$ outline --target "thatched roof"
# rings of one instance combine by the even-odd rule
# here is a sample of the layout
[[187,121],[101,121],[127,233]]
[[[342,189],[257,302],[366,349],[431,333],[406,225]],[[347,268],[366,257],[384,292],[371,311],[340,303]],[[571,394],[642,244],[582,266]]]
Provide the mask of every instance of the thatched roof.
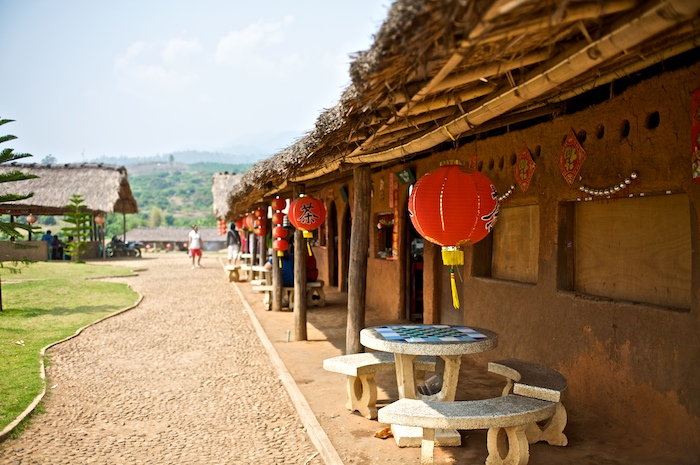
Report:
[[271,158],[258,163],[244,177],[230,199],[238,214],[244,211],[248,205],[287,187],[289,183],[317,180],[332,172],[350,170],[356,164],[380,165],[407,159],[432,150],[437,146],[510,124],[555,115],[562,111],[563,102],[598,86],[602,86],[683,53],[697,51],[700,44],[699,0],[669,0],[654,2],[639,0],[571,0],[561,2],[550,0],[395,0],[370,50],[356,54],[350,69],[352,84],[344,93],[337,105],[320,116],[314,129],[294,144]]
[[130,188],[126,167],[91,163],[69,164],[34,164],[12,163],[0,165],[0,172],[18,170],[24,173],[38,176],[38,178],[14,182],[0,183],[0,194],[26,194],[33,192],[33,196],[28,199],[0,205],[0,212],[19,215],[31,212],[40,215],[60,215],[68,211],[66,207],[74,193],[83,196],[86,210],[91,212],[120,213],[138,213],[138,207]]
[[243,175],[239,174],[217,173],[213,176],[212,184],[213,206],[214,214],[217,219],[227,219],[228,214],[230,209],[229,204],[229,197],[234,188],[238,185]]
[[[128,241],[140,241],[146,243],[163,242],[180,243],[184,243],[188,242],[188,235],[192,228],[190,227],[137,227],[127,232]],[[204,242],[217,242],[226,240],[226,236],[218,236],[218,227],[200,227],[199,232]]]

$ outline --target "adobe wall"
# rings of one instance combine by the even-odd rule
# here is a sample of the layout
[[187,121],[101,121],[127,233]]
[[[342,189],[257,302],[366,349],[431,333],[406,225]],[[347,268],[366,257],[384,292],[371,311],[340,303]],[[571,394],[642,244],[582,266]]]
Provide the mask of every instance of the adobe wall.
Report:
[[[698,331],[700,320],[700,253],[697,246],[700,228],[700,183],[693,183],[691,175],[691,92],[700,86],[700,64],[687,69],[668,73],[645,81],[603,104],[523,130],[469,143],[453,152],[437,154],[420,167],[418,176],[437,167],[437,160],[456,156],[463,160],[476,153],[483,173],[491,179],[501,194],[514,182],[512,156],[527,145],[537,165],[529,190],[525,194],[516,186],[514,193],[502,206],[539,204],[539,266],[536,284],[527,284],[472,276],[470,272],[476,249],[467,249],[463,297],[463,323],[494,329],[499,335],[499,348],[482,355],[484,360],[518,357],[549,365],[561,371],[569,380],[567,407],[573,413],[597,413],[604,422],[626,424],[645,435],[700,453],[700,383]],[[688,194],[692,245],[691,309],[681,310],[583,295],[561,289],[561,272],[558,268],[558,234],[565,225],[561,203],[578,199],[581,182],[592,187],[613,185],[633,171],[640,174],[633,192],[662,193],[668,190]],[[569,128],[588,134],[583,144],[587,158],[579,174],[581,178],[570,187],[561,174],[556,161]],[[654,112],[659,112],[659,126],[651,129],[646,128],[646,117]],[[620,130],[623,119],[630,122],[629,136],[622,138]],[[441,300],[438,311],[449,312],[449,301]],[[605,126],[604,135],[600,139],[595,133],[599,125]],[[658,237],[659,245],[663,246],[664,237]]]

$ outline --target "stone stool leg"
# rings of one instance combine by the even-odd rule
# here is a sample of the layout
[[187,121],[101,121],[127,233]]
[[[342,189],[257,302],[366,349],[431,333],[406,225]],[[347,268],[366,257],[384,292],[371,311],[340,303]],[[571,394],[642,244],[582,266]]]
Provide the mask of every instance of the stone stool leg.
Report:
[[433,465],[434,463],[435,432],[435,429],[429,428],[423,428],[423,435],[421,445],[421,465]]
[[552,418],[548,419],[542,427],[537,423],[532,423],[527,425],[525,430],[529,443],[532,444],[541,441],[546,441],[549,445],[564,446],[568,445],[568,439],[563,431],[567,423],[567,415],[565,407],[560,402],[556,404],[555,413]]
[[357,377],[348,375],[347,377],[346,384],[348,399],[346,403],[346,408],[351,411],[357,410],[361,415],[368,419],[377,419],[377,413],[376,403],[377,397],[377,388],[373,373],[368,373]]
[[501,428],[489,428],[487,436],[487,447],[489,454],[484,465],[526,465],[529,460],[529,449],[528,440],[524,430],[524,425],[511,427]]
[[239,282],[240,280],[240,275],[238,269],[234,269],[229,271],[229,282]]

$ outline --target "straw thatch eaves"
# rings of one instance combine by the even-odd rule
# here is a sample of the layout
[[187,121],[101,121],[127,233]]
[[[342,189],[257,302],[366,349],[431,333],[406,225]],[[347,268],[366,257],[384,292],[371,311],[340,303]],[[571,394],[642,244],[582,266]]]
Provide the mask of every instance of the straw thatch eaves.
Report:
[[26,194],[33,192],[33,196],[24,200],[0,205],[0,210],[3,214],[24,215],[30,212],[36,215],[61,215],[68,211],[66,207],[74,193],[83,196],[86,210],[91,212],[120,213],[138,213],[138,207],[129,185],[126,168],[122,166],[89,163],[71,164],[32,164],[12,163],[0,165],[0,172],[18,170],[24,173],[38,176],[38,178],[14,182],[0,183],[0,194]]
[[230,199],[239,210],[293,182],[310,181],[357,164],[379,165],[409,159],[445,143],[509,124],[557,114],[562,111],[561,103],[596,87],[605,85],[667,59],[698,48],[700,44],[699,0],[662,0],[653,2],[638,0],[397,0],[393,5],[370,50],[357,54],[351,65],[350,73],[353,83],[335,108],[322,114],[314,131],[272,158],[259,163],[247,174]]
[[239,183],[243,175],[239,174],[217,173],[213,176],[212,184],[213,206],[214,214],[217,219],[226,219],[230,209],[228,200],[230,194]]

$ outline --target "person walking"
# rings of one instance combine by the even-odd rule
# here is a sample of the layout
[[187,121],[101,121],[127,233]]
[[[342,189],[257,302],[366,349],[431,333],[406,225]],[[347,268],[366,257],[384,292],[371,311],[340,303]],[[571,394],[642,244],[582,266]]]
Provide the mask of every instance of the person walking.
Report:
[[192,231],[190,231],[188,237],[189,237],[188,246],[189,252],[192,259],[192,269],[201,268],[202,249],[204,243],[199,232],[198,226],[196,224],[192,226]]
[[228,259],[228,263],[235,265],[239,257],[241,244],[241,238],[239,233],[235,227],[235,223],[231,223],[230,228],[227,234]]

